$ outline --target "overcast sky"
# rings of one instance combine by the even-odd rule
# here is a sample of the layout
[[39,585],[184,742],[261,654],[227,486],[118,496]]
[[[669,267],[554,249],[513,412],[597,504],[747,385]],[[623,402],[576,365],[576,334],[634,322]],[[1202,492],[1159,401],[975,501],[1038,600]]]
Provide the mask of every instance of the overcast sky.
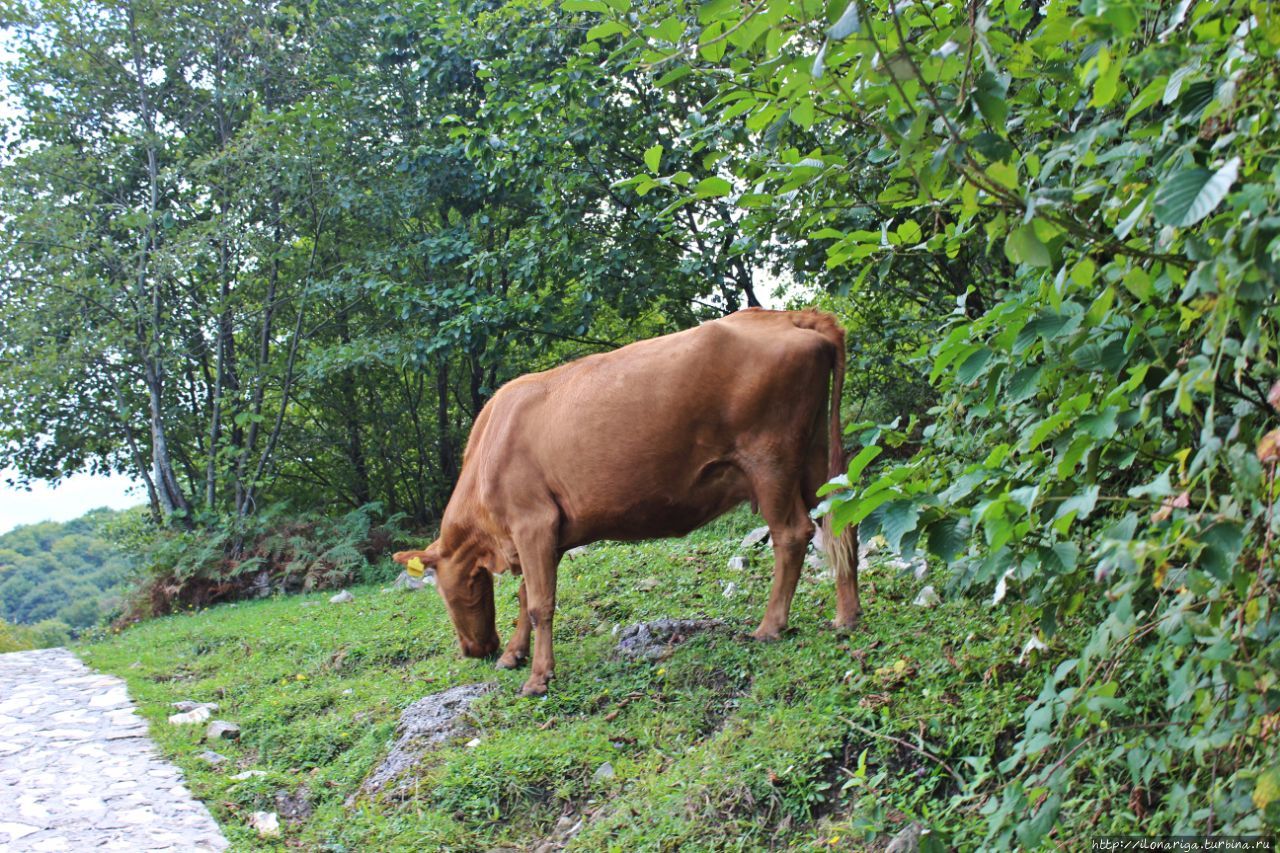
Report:
[[41,483],[33,484],[32,492],[9,488],[3,481],[13,472],[0,470],[0,535],[18,526],[47,520],[66,521],[79,517],[90,510],[105,506],[121,510],[146,502],[145,493],[125,478],[87,475],[76,475],[63,480],[55,489]]

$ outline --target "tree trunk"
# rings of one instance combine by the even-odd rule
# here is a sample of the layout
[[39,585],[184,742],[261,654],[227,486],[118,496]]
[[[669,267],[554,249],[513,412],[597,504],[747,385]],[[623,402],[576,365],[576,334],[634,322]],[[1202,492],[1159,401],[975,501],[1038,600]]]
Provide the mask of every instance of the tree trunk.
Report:
[[150,299],[149,330],[140,330],[141,353],[148,395],[152,444],[151,475],[162,512],[168,517],[176,512],[188,513],[189,505],[177,481],[169,451],[164,421],[163,390],[164,373],[161,358],[160,326],[162,317],[160,289],[155,282],[149,282],[149,261],[156,247],[155,230],[159,196],[155,120],[146,85],[141,45],[138,36],[132,2],[128,8],[128,27],[141,117],[146,138],[146,152],[149,192],[146,223],[141,237],[136,282],[139,309]]

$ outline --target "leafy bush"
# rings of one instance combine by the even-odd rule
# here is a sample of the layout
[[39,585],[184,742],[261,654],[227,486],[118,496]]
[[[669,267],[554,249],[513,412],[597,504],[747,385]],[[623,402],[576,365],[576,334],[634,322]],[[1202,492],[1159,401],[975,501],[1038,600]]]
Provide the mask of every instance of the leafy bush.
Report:
[[216,519],[191,530],[155,524],[139,513],[130,525],[115,528],[118,543],[139,555],[145,568],[125,620],[164,614],[181,607],[202,607],[213,603],[281,591],[310,591],[384,579],[391,573],[386,555],[404,536],[401,513],[381,519],[382,505],[372,502],[337,518],[314,513],[291,515],[286,504],[273,505],[253,516]]
[[1280,781],[1276,532],[1277,283],[1280,278],[1279,15],[1264,4],[1239,2],[1007,4],[862,2],[658,3],[630,18],[627,3],[583,1],[576,7],[599,14],[588,42],[623,46],[608,58],[654,74],[656,87],[676,88],[698,78],[715,89],[701,113],[654,147],[631,187],[672,197],[667,213],[717,197],[755,213],[745,224],[755,242],[786,236],[825,247],[818,282],[838,277],[856,305],[909,293],[911,271],[963,283],[950,304],[934,301],[944,321],[923,356],[938,395],[915,455],[888,463],[876,458],[899,429],[864,429],[848,473],[833,486],[824,510],[907,553],[923,548],[952,567],[952,587],[1024,611],[1035,623],[1026,653],[1046,648],[1068,622],[1092,628],[1055,655],[1056,666],[1027,708],[1016,745],[991,771],[973,772],[956,808],[981,808],[989,823],[984,846],[1041,846],[1063,813],[1094,810],[1094,820],[1170,832],[1260,833],[1280,826]]

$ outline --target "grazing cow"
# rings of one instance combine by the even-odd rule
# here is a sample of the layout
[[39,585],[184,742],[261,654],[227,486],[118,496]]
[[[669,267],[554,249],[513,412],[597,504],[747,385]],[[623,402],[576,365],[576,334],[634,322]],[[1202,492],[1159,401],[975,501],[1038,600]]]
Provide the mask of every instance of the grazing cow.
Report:
[[[813,525],[810,515],[819,485],[843,470],[839,408],[845,361],[844,332],[832,316],[814,311],[786,312],[749,309],[682,332],[640,342],[510,381],[485,406],[472,428],[459,480],[444,514],[439,538],[425,550],[396,553],[400,564],[417,557],[433,568],[465,656],[484,657],[498,650],[492,573],[510,571],[522,576],[516,631],[496,665],[514,668],[528,655],[532,631],[537,632],[531,672],[522,693],[544,695],[553,671],[552,631],[558,564],[566,549],[603,539],[632,540],[685,535],[747,500],[760,510],[772,534],[775,563],[771,595],[755,638],[770,641],[783,632]],[[859,619],[856,535],[848,530],[841,537],[825,536],[837,584],[837,628],[852,628]]]

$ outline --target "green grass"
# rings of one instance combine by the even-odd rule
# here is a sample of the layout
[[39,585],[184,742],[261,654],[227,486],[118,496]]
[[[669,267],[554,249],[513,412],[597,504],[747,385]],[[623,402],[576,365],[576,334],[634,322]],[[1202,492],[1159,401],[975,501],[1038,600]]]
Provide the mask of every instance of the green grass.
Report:
[[[928,610],[910,604],[922,582],[884,565],[864,566],[865,626],[850,638],[825,627],[834,612],[832,581],[807,568],[796,596],[789,634],[779,642],[761,645],[744,637],[760,618],[769,587],[770,556],[760,549],[750,572],[730,571],[725,564],[756,519],[740,511],[683,540],[601,545],[562,565],[556,623],[557,678],[545,700],[517,696],[527,671],[499,672],[489,662],[461,659],[443,605],[436,593],[380,593],[377,587],[354,587],[355,603],[331,606],[325,594],[283,597],[153,620],[79,648],[89,664],[125,677],[162,750],[182,767],[194,792],[208,804],[237,850],[295,848],[336,851],[527,848],[548,834],[567,804],[591,816],[571,846],[586,850],[861,849],[917,818],[964,847],[983,836],[983,820],[974,801],[958,802],[951,777],[922,748],[967,776],[1002,751],[1022,725],[1021,709],[1039,688],[1044,667],[1014,664],[1027,632],[1014,624],[1012,612],[962,598]],[[346,801],[385,752],[402,709],[426,693],[479,681],[497,681],[502,688],[474,705],[481,744],[446,746],[423,762],[413,792],[399,801]],[[613,627],[663,617],[723,617],[732,629],[695,637],[662,662],[631,662],[613,658]],[[219,702],[217,717],[241,724],[242,740],[209,745],[232,760],[216,770],[199,760],[201,727],[168,726],[169,703],[181,699]],[[286,826],[284,839],[264,842],[246,824],[253,810],[275,810],[275,793],[306,787],[316,808],[310,819]],[[514,578],[498,583],[499,626],[509,633],[516,609]],[[235,782],[230,775],[252,767],[266,776]],[[594,775],[606,760],[615,768],[612,779]],[[636,589],[649,576],[660,582],[653,592]],[[722,584],[737,583],[737,595],[723,598]]]

